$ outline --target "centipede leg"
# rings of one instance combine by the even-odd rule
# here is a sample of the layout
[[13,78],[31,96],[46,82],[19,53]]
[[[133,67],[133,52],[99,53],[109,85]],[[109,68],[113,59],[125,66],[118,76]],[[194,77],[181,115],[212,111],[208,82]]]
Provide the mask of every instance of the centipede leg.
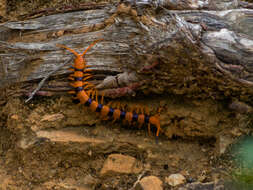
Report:
[[96,100],[98,103],[98,92],[95,88]]
[[87,94],[90,98],[91,91],[92,90],[87,90],[89,91],[86,91]]
[[131,106],[129,109],[129,112],[133,112],[135,109],[136,108]]
[[151,135],[151,130],[150,123],[148,123],[148,131],[150,137]]
[[94,89],[93,91],[92,89],[91,98],[94,99],[95,93]]
[[84,73],[83,76],[92,76],[92,75],[88,73]]
[[103,91],[101,98],[101,104],[103,104],[104,100],[104,93]]
[[68,79],[69,80],[74,81],[75,80],[74,77],[69,76]]
[[91,72],[93,70],[91,69],[84,69],[84,72]]
[[74,83],[70,83],[71,86],[75,88],[76,86],[76,84]]
[[76,92],[74,91],[68,91],[69,94],[76,94]]
[[144,114],[144,110],[143,106],[141,107],[140,108],[140,113],[143,114]]
[[139,123],[138,128],[140,129],[142,127],[143,123]]
[[91,88],[95,86],[92,84],[87,84],[84,88],[84,90],[88,88]]
[[145,113],[148,115],[150,114],[149,108],[146,106],[144,106]]
[[85,77],[84,76],[83,81],[85,81],[92,77],[92,75],[89,76]]

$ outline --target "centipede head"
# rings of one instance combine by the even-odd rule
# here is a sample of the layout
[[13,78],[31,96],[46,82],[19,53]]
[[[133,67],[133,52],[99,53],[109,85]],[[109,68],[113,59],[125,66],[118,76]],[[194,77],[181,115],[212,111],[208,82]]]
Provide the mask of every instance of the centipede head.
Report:
[[75,50],[68,47],[64,45],[60,44],[56,44],[56,46],[63,48],[69,51],[75,55],[76,57],[74,60],[74,68],[82,70],[83,69],[84,69],[86,64],[85,63],[85,62],[83,58],[83,54],[80,54],[75,51]]

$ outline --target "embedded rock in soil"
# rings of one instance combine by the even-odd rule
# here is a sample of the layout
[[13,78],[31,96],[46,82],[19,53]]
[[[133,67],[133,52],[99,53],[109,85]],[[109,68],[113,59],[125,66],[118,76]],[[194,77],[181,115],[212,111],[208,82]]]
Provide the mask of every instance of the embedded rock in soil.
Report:
[[20,148],[25,149],[32,147],[34,145],[39,144],[42,142],[49,141],[53,142],[66,143],[70,143],[74,142],[79,143],[84,143],[90,145],[97,146],[101,145],[102,146],[106,144],[107,142],[97,138],[92,138],[86,137],[82,135],[78,134],[79,133],[74,131],[60,130],[52,130],[50,131],[42,130],[36,132],[36,137],[29,136],[25,136],[19,140],[17,144]]
[[234,142],[234,139],[231,137],[223,135],[225,134],[221,134],[217,137],[216,146],[215,144],[216,149],[215,151],[218,156],[219,156],[225,153],[227,149],[229,146],[230,145]]
[[69,178],[66,179],[62,180],[63,181],[58,181],[54,180],[44,183],[41,189],[59,189],[74,190],[72,189],[77,190],[90,190],[95,189],[89,185],[85,184],[84,184],[81,182],[77,182],[76,180]]
[[179,190],[215,190],[215,187],[214,182],[204,183],[196,182],[194,183],[188,184],[184,187],[179,188]]
[[162,182],[158,177],[154,176],[149,176],[142,178],[136,187],[135,190],[161,190],[163,189],[162,184]]
[[93,138],[91,138],[85,137],[76,133],[69,131],[53,130],[55,131],[39,131],[36,133],[38,137],[43,138],[49,139],[54,142],[72,142],[89,143],[96,144],[105,143],[105,141]]
[[60,120],[61,121],[64,117],[64,115],[59,113],[55,113],[57,114],[48,114],[43,116],[41,120],[41,122],[44,121],[49,121],[50,122]]
[[107,159],[104,164],[102,169],[100,173],[102,175],[100,176],[112,175],[115,173],[127,174],[134,173],[138,173],[142,170],[142,166],[141,165],[134,157],[118,154],[111,154]]
[[172,186],[177,186],[186,182],[186,180],[184,176],[180,174],[172,174],[168,177],[165,178],[167,179],[165,179],[168,184]]

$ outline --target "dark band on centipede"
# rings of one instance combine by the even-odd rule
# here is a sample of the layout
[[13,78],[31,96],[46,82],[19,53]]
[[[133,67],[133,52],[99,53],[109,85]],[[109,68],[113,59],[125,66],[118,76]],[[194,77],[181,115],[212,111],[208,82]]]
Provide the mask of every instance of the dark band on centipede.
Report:
[[92,99],[90,97],[87,102],[84,103],[85,106],[90,106],[92,102]]
[[132,119],[133,121],[137,122],[138,120],[138,114],[134,113]]
[[83,89],[82,85],[81,87],[76,87],[75,90],[77,92],[81,92]]
[[74,77],[74,81],[82,81],[83,79],[83,77]]
[[102,104],[98,104],[97,109],[96,107],[96,112],[101,112],[101,111],[103,107],[103,105]]

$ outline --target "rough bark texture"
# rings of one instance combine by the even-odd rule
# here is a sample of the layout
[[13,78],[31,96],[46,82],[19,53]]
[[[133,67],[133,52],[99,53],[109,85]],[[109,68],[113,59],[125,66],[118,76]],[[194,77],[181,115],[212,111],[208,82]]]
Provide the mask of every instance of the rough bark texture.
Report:
[[[94,75],[95,80],[108,76],[123,73],[120,82],[113,85],[113,80],[99,85],[98,87],[109,88],[124,87],[131,83],[142,82],[138,87],[157,93],[187,94],[191,96],[201,96],[205,95],[216,98],[233,95],[247,101],[252,97],[253,76],[252,39],[252,18],[253,11],[249,9],[240,9],[240,4],[236,1],[224,2],[220,1],[209,3],[205,1],[128,1],[116,5],[104,4],[95,9],[64,13],[35,18],[24,21],[2,23],[0,27],[1,63],[1,86],[18,82],[24,82],[42,78],[55,67],[65,61],[71,55],[54,46],[59,43],[81,51],[97,38],[105,39],[87,54],[86,58],[88,65],[92,65],[93,69],[105,75]],[[56,75],[68,73],[67,66],[59,70]],[[109,95],[113,96],[114,91]]]

